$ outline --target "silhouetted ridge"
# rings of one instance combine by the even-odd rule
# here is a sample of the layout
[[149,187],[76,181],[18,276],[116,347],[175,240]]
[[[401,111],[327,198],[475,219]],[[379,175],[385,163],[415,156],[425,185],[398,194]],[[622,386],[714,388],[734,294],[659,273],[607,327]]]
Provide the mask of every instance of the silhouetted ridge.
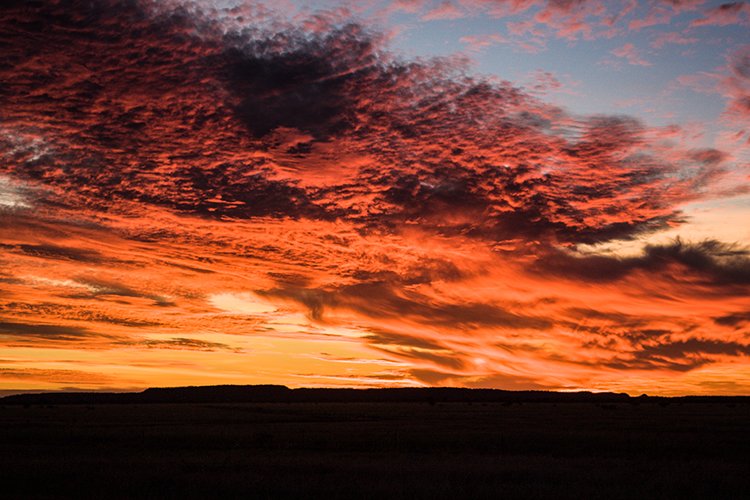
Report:
[[221,385],[219,386],[197,386],[166,388],[150,388],[138,394],[144,403],[210,403],[233,402],[268,402],[287,401],[291,389],[281,385],[255,385],[251,386],[235,385]]
[[697,403],[750,403],[750,396],[687,396],[672,398],[643,396],[633,397],[623,393],[562,392],[542,391],[509,391],[494,389],[443,388],[384,388],[362,389],[338,388],[304,388],[292,389],[279,385],[221,385],[217,386],[198,386],[163,388],[150,388],[138,393],[64,392],[10,395],[0,399],[3,404],[145,404],[202,403],[435,403],[589,403],[608,404],[622,402],[636,404],[646,402],[667,404],[671,401]]

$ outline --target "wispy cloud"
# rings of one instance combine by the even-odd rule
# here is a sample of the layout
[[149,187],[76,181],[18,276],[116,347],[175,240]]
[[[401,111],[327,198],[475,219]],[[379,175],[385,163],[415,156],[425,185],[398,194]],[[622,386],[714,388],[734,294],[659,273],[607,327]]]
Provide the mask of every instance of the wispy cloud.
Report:
[[642,58],[635,46],[631,43],[627,43],[611,51],[614,56],[624,59],[631,65],[646,66],[650,66],[653,64]]

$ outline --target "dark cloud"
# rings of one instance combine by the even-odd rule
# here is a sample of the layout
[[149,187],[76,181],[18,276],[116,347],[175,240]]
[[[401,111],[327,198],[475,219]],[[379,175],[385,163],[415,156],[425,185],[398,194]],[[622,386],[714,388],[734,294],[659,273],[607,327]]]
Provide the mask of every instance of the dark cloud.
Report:
[[676,371],[689,371],[712,362],[713,356],[750,356],[750,345],[731,341],[707,340],[696,338],[691,338],[683,341],[667,342],[654,344],[642,345],[640,349],[634,352],[631,359],[619,359],[607,364],[611,367],[621,369],[653,369],[664,368]]
[[110,281],[92,278],[81,278],[76,281],[90,289],[85,292],[81,292],[74,295],[69,295],[69,297],[76,298],[93,298],[106,296],[110,296],[132,298],[145,298],[153,301],[154,305],[166,307],[172,306],[175,304],[170,300],[157,294],[149,293],[151,292],[137,290],[122,284]]
[[377,344],[411,347],[425,350],[444,350],[444,347],[434,341],[429,339],[419,338],[409,335],[405,335],[381,330],[379,331],[372,331],[365,337],[370,343]]
[[733,356],[750,354],[750,345],[741,344],[736,342],[726,342],[714,340],[705,340],[693,338],[687,340],[654,345],[645,347],[638,355],[651,357],[662,356],[668,358],[683,358],[688,354],[720,354]]
[[339,135],[356,124],[357,96],[347,87],[360,85],[363,80],[379,76],[378,60],[375,54],[375,43],[360,25],[348,24],[323,35],[312,37],[304,31],[290,30],[259,40],[247,40],[240,36],[228,36],[229,46],[221,56],[228,63],[225,75],[227,86],[236,98],[235,111],[254,136],[264,136],[279,127],[288,127],[312,134],[315,138],[324,140],[334,135]]
[[738,328],[747,323],[750,323],[750,311],[746,311],[744,312],[739,312],[718,317],[714,318],[715,323],[722,326],[729,326]]
[[[237,28],[183,7],[165,7],[146,1],[5,3],[0,14],[6,63],[0,66],[4,134],[0,140],[5,172],[66,190],[65,204],[117,211],[118,203],[131,200],[221,219],[265,216],[332,220],[343,217],[366,229],[390,230],[414,223],[436,232],[503,241],[516,238],[589,243],[629,237],[679,221],[678,204],[694,199],[721,170],[717,163],[696,159],[666,164],[651,152],[640,123],[626,117],[593,117],[579,122],[577,138],[556,131],[567,128],[571,118],[507,83],[493,83],[465,75],[458,61],[400,62],[384,50],[379,36],[355,24],[334,25],[327,32],[313,32],[295,26]],[[550,3],[550,7],[569,13],[577,2]],[[333,177],[315,181],[319,171],[337,171]],[[365,159],[348,166],[346,157]],[[696,163],[704,167],[685,171]]]
[[10,274],[0,272],[0,283],[9,284],[20,284],[24,282],[18,278],[17,278]]
[[0,306],[8,313],[12,313],[14,316],[31,317],[53,317],[66,320],[93,322],[137,328],[159,326],[163,323],[152,320],[147,320],[129,315],[122,317],[94,308],[89,305],[85,307],[66,304],[61,304],[46,302],[37,302],[33,303],[9,301],[10,302],[0,302]]
[[226,350],[238,352],[235,348],[223,343],[213,342],[196,339],[180,337],[174,337],[167,339],[155,339],[126,341],[118,342],[117,345],[136,346],[142,346],[148,348],[162,349],[185,350],[212,351],[221,350]]
[[618,360],[602,363],[608,367],[617,370],[667,370],[675,372],[688,372],[704,365],[711,361],[704,359],[682,360],[684,361],[665,359],[660,359],[656,360],[650,359],[637,359],[629,360]]
[[377,282],[363,282],[329,290],[312,289],[274,289],[257,292],[262,295],[294,300],[308,307],[311,316],[318,320],[323,320],[325,307],[350,309],[372,318],[397,318],[414,319],[423,324],[461,329],[474,329],[482,327],[506,327],[516,329],[528,329],[541,330],[548,329],[553,325],[549,319],[513,313],[496,304],[438,302],[415,291],[405,290],[393,283]]
[[94,250],[68,247],[62,247],[50,244],[42,244],[38,245],[24,244],[13,245],[0,243],[0,250],[13,251],[36,257],[47,259],[64,260],[69,260],[87,263],[101,263],[103,259],[102,255],[98,252]]
[[593,309],[576,307],[567,309],[566,313],[572,317],[581,320],[587,320],[591,319],[629,327],[639,327],[645,324],[646,320],[640,316],[619,312],[601,311]]
[[[0,68],[5,83],[0,97],[7,112],[2,146],[17,175],[68,189],[74,204],[76,195],[97,207],[107,207],[118,199],[142,201],[209,215],[214,207],[232,214],[241,204],[248,215],[294,215],[295,205],[304,210],[306,194],[287,183],[268,179],[257,161],[232,159],[239,151],[251,149],[234,121],[231,103],[219,97],[223,92],[220,79],[228,63],[218,26],[179,7],[159,14],[151,2],[95,2],[64,1],[34,4],[5,5],[0,12],[7,63]],[[222,189],[236,195],[222,200]],[[165,167],[170,175],[164,179]]]
[[[408,359],[412,359],[426,361],[448,368],[455,370],[460,370],[465,367],[465,363],[459,353],[453,352],[447,350],[440,352],[410,348],[399,348],[397,354],[401,357]],[[385,352],[393,353],[389,348]]]
[[593,282],[608,282],[618,280],[637,270],[647,271],[678,279],[689,279],[693,276],[700,284],[711,285],[750,285],[750,251],[741,247],[712,240],[689,244],[678,239],[670,244],[646,246],[641,256],[624,258],[598,255],[584,256],[556,251],[542,256],[536,264],[536,271],[562,277]]
[[79,340],[89,338],[95,334],[87,328],[75,326],[67,326],[44,324],[39,324],[21,323],[10,321],[0,321],[0,333],[7,335],[24,338],[36,337],[40,338],[58,340]]

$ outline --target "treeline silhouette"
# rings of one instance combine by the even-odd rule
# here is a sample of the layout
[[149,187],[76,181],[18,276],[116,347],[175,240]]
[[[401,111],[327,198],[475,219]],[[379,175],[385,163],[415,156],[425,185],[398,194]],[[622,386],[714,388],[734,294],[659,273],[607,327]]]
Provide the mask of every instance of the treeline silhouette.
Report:
[[140,392],[117,393],[105,392],[53,392],[10,395],[0,399],[1,404],[169,404],[180,403],[422,403],[433,404],[442,402],[447,403],[591,403],[603,404],[628,403],[634,404],[647,403],[669,404],[682,402],[701,403],[750,404],[750,396],[695,396],[665,397],[644,395],[633,397],[623,393],[601,392],[510,391],[494,389],[444,388],[372,388],[364,389],[342,388],[301,388],[293,389],[280,385],[219,385],[215,386],[196,386],[165,388],[150,388]]

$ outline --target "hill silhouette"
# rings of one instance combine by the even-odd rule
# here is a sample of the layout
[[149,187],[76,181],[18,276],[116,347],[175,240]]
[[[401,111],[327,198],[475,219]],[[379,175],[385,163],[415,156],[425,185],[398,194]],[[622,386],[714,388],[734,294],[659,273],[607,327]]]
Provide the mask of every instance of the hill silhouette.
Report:
[[115,393],[111,392],[58,392],[15,394],[0,399],[1,404],[161,404],[190,403],[417,403],[593,403],[601,404],[646,402],[667,404],[671,402],[712,403],[750,403],[750,396],[701,396],[663,397],[642,395],[635,398],[623,393],[600,392],[509,391],[496,389],[477,389],[440,387],[430,388],[370,388],[364,389],[342,388],[303,388],[291,389],[282,385],[218,385],[157,388],[150,388],[140,392]]

